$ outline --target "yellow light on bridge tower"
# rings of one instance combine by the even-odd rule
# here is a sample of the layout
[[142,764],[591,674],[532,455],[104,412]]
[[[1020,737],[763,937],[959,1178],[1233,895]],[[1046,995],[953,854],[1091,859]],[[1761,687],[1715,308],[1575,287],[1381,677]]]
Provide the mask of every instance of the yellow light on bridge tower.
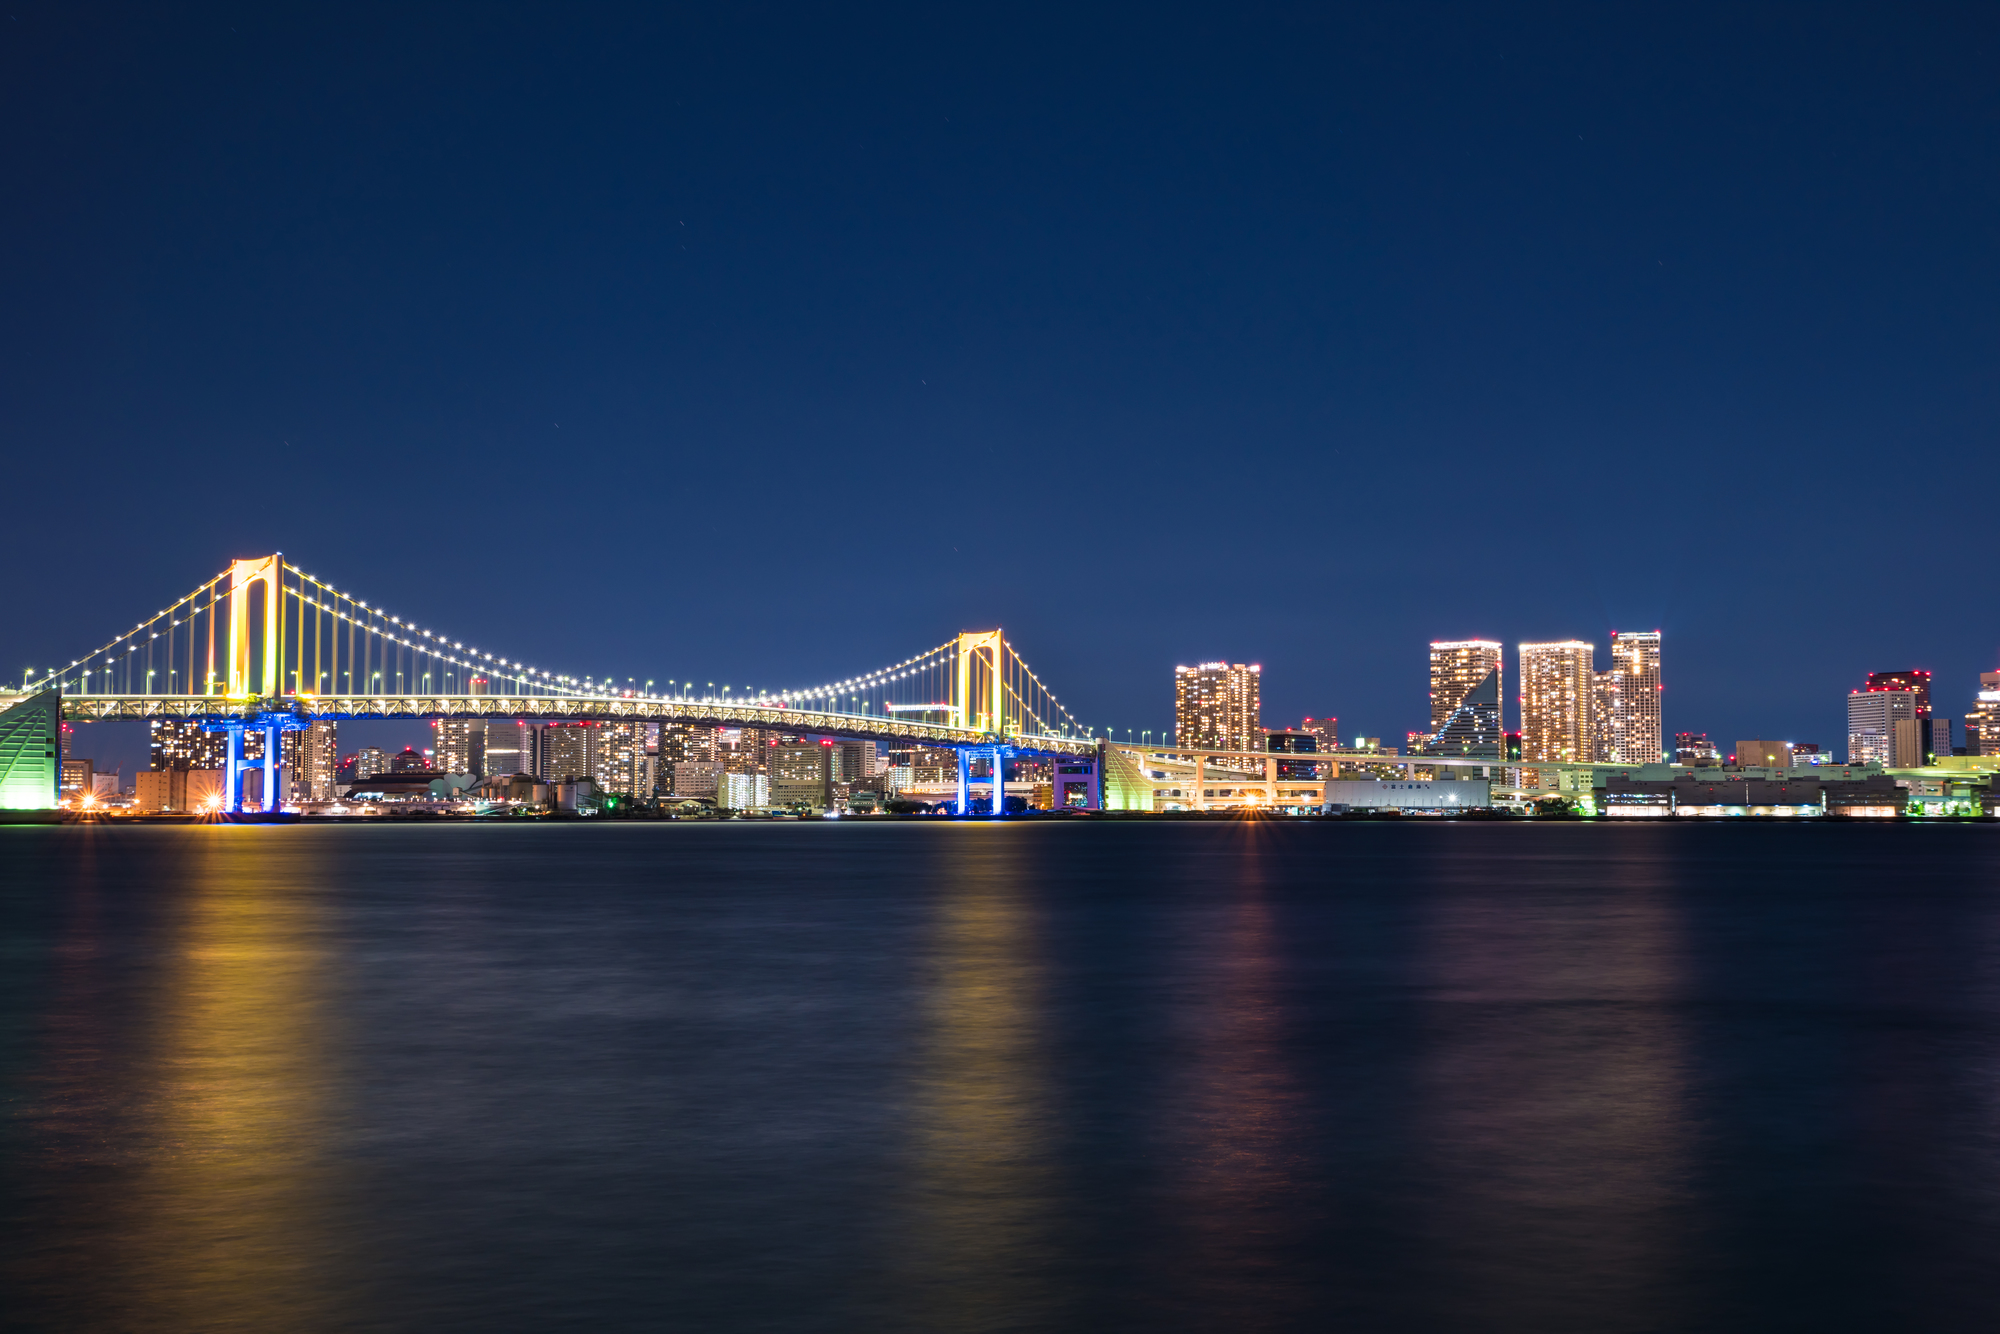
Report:
[[[1004,733],[1004,638],[1001,630],[986,632],[962,632],[958,637],[955,686],[953,704],[958,713],[961,726],[982,732]],[[972,672],[975,656],[986,653],[991,666],[987,679],[975,699]]]
[[[274,554],[266,557],[233,561],[229,572],[228,697],[239,699],[279,695],[281,666],[278,649],[281,623],[281,587],[282,555]],[[253,682],[252,642],[250,616],[254,585],[261,580],[263,584],[262,660]]]

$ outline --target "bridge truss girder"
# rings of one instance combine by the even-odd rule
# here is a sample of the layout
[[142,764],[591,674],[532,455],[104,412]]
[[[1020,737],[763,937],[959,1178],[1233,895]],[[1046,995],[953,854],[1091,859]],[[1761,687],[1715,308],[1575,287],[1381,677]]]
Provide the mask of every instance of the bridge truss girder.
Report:
[[[327,696],[234,700],[216,696],[63,695],[64,720],[85,722],[166,718],[216,720],[251,717],[270,712],[287,712],[302,721],[371,719],[497,719],[533,721],[596,721],[698,723],[724,727],[746,727],[883,740],[908,740],[941,747],[991,747],[1003,738],[970,729],[904,721],[895,718],[756,706],[633,698],[423,694],[417,695]],[[1020,751],[1058,755],[1095,755],[1098,742],[1081,738],[1014,736],[1003,741]]]

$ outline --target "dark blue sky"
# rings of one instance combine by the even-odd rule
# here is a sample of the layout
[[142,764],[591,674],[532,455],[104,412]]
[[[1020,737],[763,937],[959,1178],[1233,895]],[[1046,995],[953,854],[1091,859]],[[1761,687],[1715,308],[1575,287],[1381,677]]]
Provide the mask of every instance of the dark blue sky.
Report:
[[1992,564],[2000,289],[2000,24],[1992,7],[1490,6],[899,10],[273,6],[185,11],[9,4],[1,47],[0,386],[10,607],[0,631],[9,670],[76,656],[239,556],[273,550],[389,609],[555,670],[777,686],[857,673],[971,629],[1001,625],[1084,720],[1140,728],[1170,723],[1172,666],[1220,656],[1265,664],[1267,723],[1335,711],[1347,732],[1397,736],[1426,719],[1425,643],[1488,636],[1517,640],[1664,629],[1667,728],[1840,743],[1843,694],[1871,668],[1932,667],[1941,711],[1963,715],[1979,671],[2000,665]]

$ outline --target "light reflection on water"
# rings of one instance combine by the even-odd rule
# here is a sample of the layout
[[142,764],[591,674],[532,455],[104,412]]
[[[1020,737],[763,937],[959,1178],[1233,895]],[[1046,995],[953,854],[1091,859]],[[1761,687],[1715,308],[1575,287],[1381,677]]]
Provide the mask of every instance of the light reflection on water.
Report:
[[1051,1153],[1061,1133],[1049,1104],[1045,944],[1020,848],[1003,827],[975,826],[960,830],[954,858],[940,870],[922,950],[923,973],[909,1122],[912,1164],[906,1238],[893,1259],[911,1293],[919,1293],[915,1325],[935,1329],[1032,1328],[1055,1319],[1047,1277],[1058,1243],[1059,1212]]
[[0,829],[0,1326],[59,1330],[420,1329],[1529,1330],[1989,1328],[2000,1315],[1986,1271],[2000,1236],[2000,841],[1989,830],[1317,825]]
[[1178,1147],[1167,1191],[1174,1233],[1167,1306],[1247,1330],[1281,1327],[1309,1313],[1312,1299],[1291,1269],[1300,1236],[1318,1228],[1329,1202],[1317,1182],[1306,1092],[1292,1067],[1300,1037],[1287,1001],[1289,961],[1267,879],[1270,828],[1252,824],[1241,830],[1229,873],[1211,885],[1212,902],[1186,918],[1173,966],[1183,985],[1172,1013],[1178,1057],[1160,1103],[1160,1134]]
[[[1431,1256],[1440,1319],[1499,1310],[1532,1327],[1619,1326],[1602,1312],[1629,1312],[1634,1327],[1692,1327],[1677,1305],[1680,1232],[1673,1215],[1686,1201],[1689,1150],[1685,1044],[1680,1021],[1685,951],[1673,905],[1678,869],[1654,830],[1636,830],[1588,861],[1550,856],[1514,894],[1493,895],[1493,869],[1468,859],[1430,867],[1419,969],[1429,1013],[1419,1101],[1427,1234],[1452,1240]],[[1518,1261],[1522,1253],[1566,1256],[1575,1278],[1558,1286]]]
[[[341,1087],[336,1015],[323,994],[322,897],[283,892],[286,879],[314,873],[256,830],[218,829],[188,843],[174,866],[160,867],[148,930],[140,939],[121,939],[105,908],[106,887],[86,880],[75,897],[57,953],[59,978],[30,1085],[47,1089],[45,1156],[28,1166],[50,1208],[37,1242],[57,1263],[34,1277],[38,1286],[75,1304],[64,1323],[164,1329],[269,1329],[324,1321],[341,1301],[332,1269],[342,1245],[332,1233],[341,1173],[328,1154]],[[112,835],[85,827],[79,857],[87,865],[103,856]]]

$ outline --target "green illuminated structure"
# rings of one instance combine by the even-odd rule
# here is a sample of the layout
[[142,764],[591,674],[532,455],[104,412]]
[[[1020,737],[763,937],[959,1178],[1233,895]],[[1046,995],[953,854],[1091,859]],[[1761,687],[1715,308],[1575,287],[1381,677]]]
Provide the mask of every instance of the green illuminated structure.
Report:
[[53,809],[57,803],[59,772],[60,689],[52,688],[22,698],[0,713],[0,810]]

